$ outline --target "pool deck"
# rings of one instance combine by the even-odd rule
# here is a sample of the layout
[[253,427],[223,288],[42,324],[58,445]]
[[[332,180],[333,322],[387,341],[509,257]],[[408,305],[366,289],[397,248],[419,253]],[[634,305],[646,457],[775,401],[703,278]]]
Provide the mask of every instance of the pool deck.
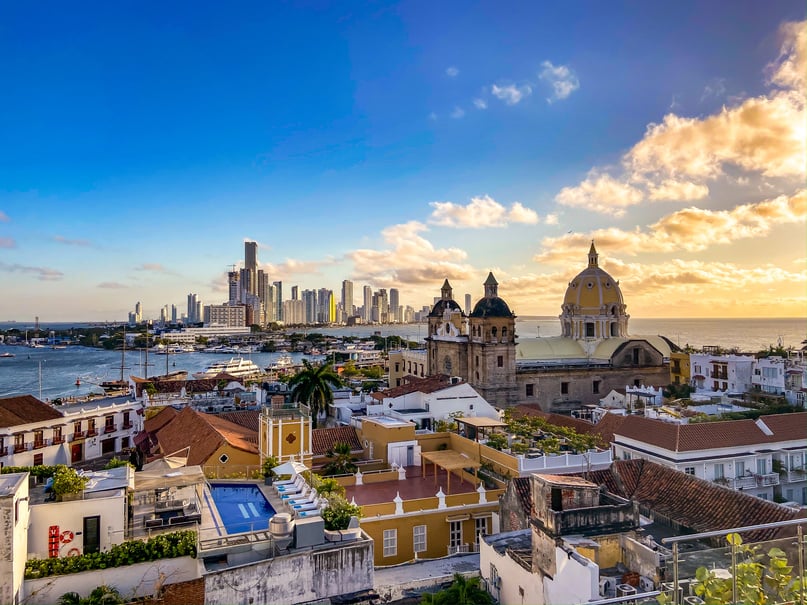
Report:
[[[368,483],[358,486],[346,486],[346,497],[349,502],[355,498],[356,505],[367,505],[392,502],[398,493],[405,500],[433,498],[441,488],[444,494],[449,494],[446,472],[439,468],[436,477],[432,469],[428,469],[424,477],[420,466],[407,466],[405,480],[394,480],[376,483]],[[452,474],[450,495],[474,492],[477,486],[467,481],[462,481],[457,474]]]

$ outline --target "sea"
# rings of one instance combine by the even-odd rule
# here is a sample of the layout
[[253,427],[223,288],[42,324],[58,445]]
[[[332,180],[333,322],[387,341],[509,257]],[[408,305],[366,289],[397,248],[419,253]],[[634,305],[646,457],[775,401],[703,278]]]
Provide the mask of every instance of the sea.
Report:
[[[58,349],[0,345],[0,353],[12,353],[15,357],[0,357],[0,397],[30,393],[44,400],[59,397],[79,397],[102,392],[98,385],[103,381],[120,379],[122,364],[125,378],[131,375],[145,376],[145,357],[142,351],[127,351],[122,362],[122,352],[74,346]],[[630,335],[662,335],[682,347],[689,345],[698,348],[709,345],[749,352],[755,352],[773,346],[802,348],[807,340],[807,318],[723,319],[656,319],[630,318]],[[399,336],[411,342],[422,342],[428,332],[425,324],[308,328],[308,332],[342,337]],[[174,355],[148,355],[148,376],[184,369],[190,373],[204,370],[213,362],[229,359],[229,354],[183,353]],[[524,316],[516,319],[516,335],[521,338],[558,336],[561,332],[558,317]],[[281,353],[252,353],[249,357],[261,368],[269,366],[280,357]],[[76,323],[42,323],[39,328],[44,331],[86,327],[92,324]],[[0,330],[17,328],[23,331],[34,327],[23,323],[0,323]],[[290,353],[296,363],[306,355]]]

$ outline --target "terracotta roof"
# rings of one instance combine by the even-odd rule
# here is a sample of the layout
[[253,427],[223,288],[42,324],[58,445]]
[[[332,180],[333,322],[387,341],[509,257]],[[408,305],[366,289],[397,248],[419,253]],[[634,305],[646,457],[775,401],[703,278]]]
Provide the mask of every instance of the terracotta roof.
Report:
[[445,389],[453,386],[451,382],[451,377],[444,374],[438,374],[423,378],[418,378],[409,376],[405,377],[404,383],[399,386],[372,394],[375,399],[382,400],[385,398],[393,398],[416,392],[425,393],[430,393]]
[[[637,501],[640,506],[689,530],[696,532],[713,531],[800,518],[800,512],[754,496],[730,489],[659,464],[645,460],[636,459],[614,462],[609,469],[579,474],[594,483],[605,486],[608,491],[624,498]],[[529,487],[529,478],[519,478],[513,480],[525,511],[531,511],[532,497]],[[784,530],[759,530],[745,535],[747,541],[767,540],[788,532]]]
[[528,516],[528,517],[532,517],[533,512],[532,507],[531,477],[517,477],[512,480],[514,489],[523,509]]
[[594,427],[593,432],[598,435],[599,435],[603,443],[608,444],[612,443],[614,439],[614,434],[621,426],[627,416],[618,414],[606,413]]
[[257,454],[257,434],[231,422],[211,415],[198,412],[187,406],[157,432],[157,440],[163,454],[181,450],[186,447],[190,448],[187,465],[203,465],[217,449],[226,443],[244,451]]
[[[633,415],[626,416],[620,426],[614,430],[615,435],[621,436],[652,444],[674,452],[707,450],[726,447],[752,445],[794,440],[807,440],[807,412],[762,416],[758,420],[736,420],[689,424],[672,423]],[[760,421],[771,430],[764,431]]]
[[352,452],[362,451],[363,447],[354,427],[350,426],[341,426],[339,427],[314,429],[312,432],[312,450],[314,456],[324,456],[328,450],[332,449],[336,443],[348,443]]
[[157,431],[174,418],[179,412],[174,408],[170,406],[166,406],[155,415],[145,420],[144,425],[144,429],[146,432],[153,433]]
[[256,410],[244,410],[240,411],[221,413],[217,416],[233,423],[255,432],[257,434],[259,431],[259,424],[260,412]]
[[10,427],[54,419],[63,418],[62,414],[49,405],[30,395],[23,395],[0,399],[0,427],[5,428]]
[[228,383],[232,381],[240,382],[241,379],[222,373],[213,378],[182,380],[151,378],[147,379],[134,376],[130,377],[131,381],[135,384],[136,397],[142,396],[143,390],[147,384],[153,384],[157,393],[164,394],[173,394],[181,392],[184,387],[187,393],[204,393],[217,391],[220,380],[226,380]]

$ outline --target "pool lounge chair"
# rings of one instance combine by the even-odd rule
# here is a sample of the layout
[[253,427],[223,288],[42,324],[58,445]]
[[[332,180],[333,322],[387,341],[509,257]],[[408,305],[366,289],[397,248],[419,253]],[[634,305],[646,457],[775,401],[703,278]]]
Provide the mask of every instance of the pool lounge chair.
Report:
[[281,500],[286,501],[291,504],[296,503],[300,501],[313,499],[317,494],[315,489],[310,487],[301,492],[296,494],[294,493],[285,493],[281,496]]
[[320,511],[318,509],[314,510],[295,511],[295,515],[299,518],[307,518],[313,517],[320,516]]
[[321,504],[317,501],[309,502],[309,503],[293,505],[294,512],[298,512],[318,510]]
[[297,498],[303,497],[301,496],[306,493],[312,488],[308,484],[304,484],[296,488],[289,489],[278,493],[282,499]]
[[307,485],[306,481],[299,475],[298,478],[293,482],[289,484],[284,485],[276,486],[276,491],[280,494],[291,491],[298,490]]

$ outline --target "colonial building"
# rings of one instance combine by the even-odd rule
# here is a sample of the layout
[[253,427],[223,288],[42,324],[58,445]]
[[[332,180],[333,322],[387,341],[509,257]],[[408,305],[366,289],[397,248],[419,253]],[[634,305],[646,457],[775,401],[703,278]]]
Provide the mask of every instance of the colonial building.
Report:
[[452,289],[447,279],[442,286],[440,299],[429,314],[429,335],[427,339],[428,373],[459,376],[468,382],[488,401],[498,406],[510,406],[522,403],[538,404],[547,411],[567,412],[586,404],[595,404],[611,390],[631,385],[661,386],[669,383],[669,358],[674,345],[663,336],[630,336],[628,332],[629,317],[619,283],[599,266],[599,256],[592,242],[586,268],[570,281],[561,308],[561,336],[515,340],[515,315],[505,301],[498,296],[498,284],[491,272],[484,284],[484,296],[467,317],[452,296]]

